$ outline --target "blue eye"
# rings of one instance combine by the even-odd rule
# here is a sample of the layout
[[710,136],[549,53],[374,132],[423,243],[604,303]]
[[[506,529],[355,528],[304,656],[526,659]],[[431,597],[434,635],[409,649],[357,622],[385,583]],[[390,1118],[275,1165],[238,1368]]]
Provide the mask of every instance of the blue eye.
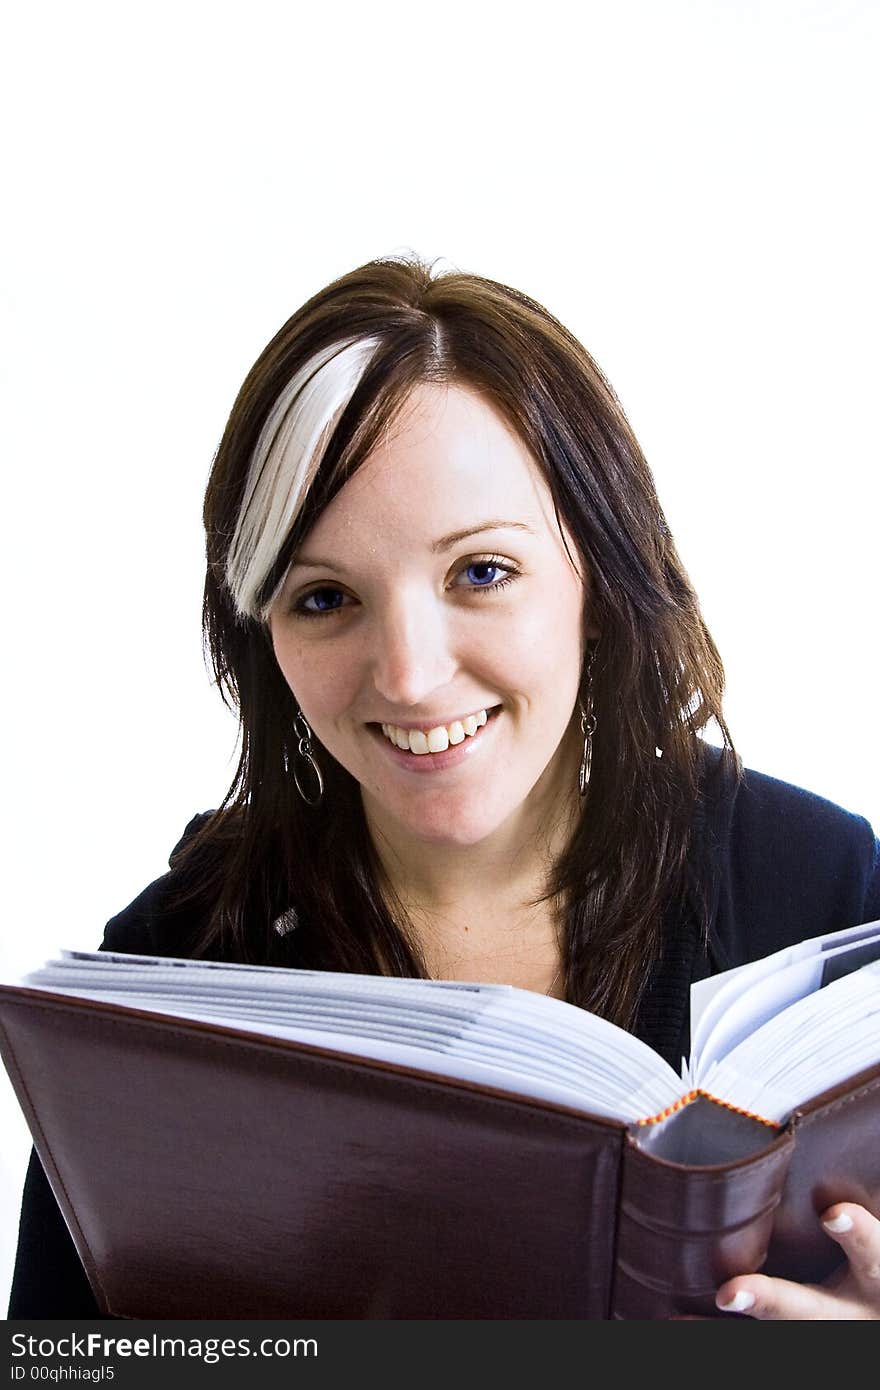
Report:
[[466,592],[478,592],[495,593],[519,577],[519,572],[511,562],[504,560],[499,556],[490,556],[477,560],[472,560],[459,572],[468,582],[463,587]]
[[[511,562],[492,556],[470,562],[459,571],[453,586],[460,594],[483,593],[494,594],[519,577],[519,572]],[[351,606],[349,596],[335,586],[325,585],[314,589],[297,600],[290,611],[294,617],[311,619],[338,614]],[[467,582],[459,583],[463,579]]]
[[469,564],[464,572],[477,587],[485,587],[491,585],[494,581],[494,577],[500,566],[492,562],[486,561],[480,561]]
[[[325,587],[313,591],[302,599],[299,611],[313,616],[337,611],[341,607],[344,596],[337,588]],[[312,602],[316,603],[314,607],[309,606]]]

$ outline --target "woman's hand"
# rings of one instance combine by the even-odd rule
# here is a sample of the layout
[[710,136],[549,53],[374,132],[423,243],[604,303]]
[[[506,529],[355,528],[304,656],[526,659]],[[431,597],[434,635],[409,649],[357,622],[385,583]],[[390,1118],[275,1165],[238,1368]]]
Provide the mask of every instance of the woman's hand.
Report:
[[825,1320],[880,1319],[880,1221],[861,1206],[851,1203],[837,1203],[827,1209],[820,1218],[826,1231],[839,1245],[848,1262],[821,1285],[802,1284],[760,1275],[740,1276],[725,1283],[716,1293],[716,1304],[722,1311],[738,1313],[761,1320]]

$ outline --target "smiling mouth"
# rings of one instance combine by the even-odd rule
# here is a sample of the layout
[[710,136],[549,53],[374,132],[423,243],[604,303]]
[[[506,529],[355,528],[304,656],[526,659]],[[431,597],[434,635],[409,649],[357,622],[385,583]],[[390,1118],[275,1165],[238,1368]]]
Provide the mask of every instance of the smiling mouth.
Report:
[[382,738],[400,751],[421,757],[439,754],[478,736],[481,730],[501,710],[499,705],[470,714],[449,724],[417,729],[407,729],[391,724],[374,723],[369,726]]

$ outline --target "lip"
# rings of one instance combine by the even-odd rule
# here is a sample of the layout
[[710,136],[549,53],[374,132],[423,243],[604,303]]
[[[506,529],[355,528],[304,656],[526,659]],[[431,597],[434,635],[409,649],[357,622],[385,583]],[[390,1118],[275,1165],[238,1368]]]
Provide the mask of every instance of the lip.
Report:
[[[401,749],[391,743],[382,732],[380,724],[368,724],[369,732],[383,747],[387,755],[401,768],[419,774],[437,773],[455,767],[476,755],[488,738],[490,742],[501,706],[496,706],[491,710],[487,710],[487,722],[478,728],[475,734],[441,752],[418,755]],[[423,728],[425,726],[412,724],[397,727]]]
[[[463,722],[469,717],[478,715],[485,709],[489,719],[500,706],[481,706],[464,714],[456,713],[449,717],[434,719],[431,723],[400,720],[385,720],[381,722],[407,731],[420,730],[426,733],[434,728],[443,727],[448,727],[455,722]],[[381,727],[380,721],[374,721],[372,723]]]

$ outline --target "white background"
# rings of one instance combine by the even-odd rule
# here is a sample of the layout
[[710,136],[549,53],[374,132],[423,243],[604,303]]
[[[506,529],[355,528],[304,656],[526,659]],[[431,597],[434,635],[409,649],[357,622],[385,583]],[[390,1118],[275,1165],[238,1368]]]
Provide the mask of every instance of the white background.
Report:
[[[160,872],[186,820],[219,800],[231,775],[235,728],[206,675],[200,651],[201,493],[233,396],[255,356],[290,313],[326,282],[374,256],[408,249],[514,285],[546,304],[581,338],[614,383],[654,471],[660,496],[728,670],[728,719],[745,763],[815,790],[880,824],[876,609],[878,294],[878,4],[823,0],[636,0],[356,5],[244,3],[36,3],[6,9],[0,90],[3,139],[0,298],[2,302],[5,864],[1,967],[8,978],[62,946],[96,947],[105,921]],[[0,1077],[0,1297],[8,1286],[28,1139],[5,1074]]]

